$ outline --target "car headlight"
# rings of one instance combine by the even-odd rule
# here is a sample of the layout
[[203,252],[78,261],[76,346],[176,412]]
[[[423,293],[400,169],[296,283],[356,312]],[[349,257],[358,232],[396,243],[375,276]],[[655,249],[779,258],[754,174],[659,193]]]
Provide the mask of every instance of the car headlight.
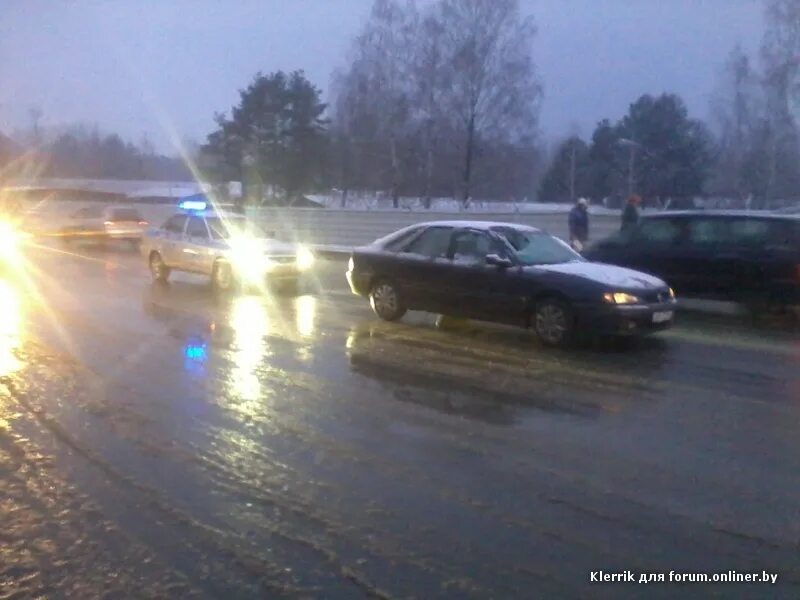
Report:
[[614,293],[605,293],[602,298],[609,303],[621,305],[635,304],[642,303],[639,297],[634,295],[622,292],[618,292]]
[[668,289],[669,296],[671,300],[675,300],[676,296],[674,291],[670,286]]
[[296,260],[297,268],[302,271],[309,269],[312,267],[315,261],[315,257],[311,250],[304,246],[299,246],[296,253]]
[[263,245],[258,241],[254,239],[242,238],[237,238],[230,241],[230,249],[229,258],[235,272],[240,277],[246,282],[252,284],[258,284],[262,282],[267,265],[264,255]]

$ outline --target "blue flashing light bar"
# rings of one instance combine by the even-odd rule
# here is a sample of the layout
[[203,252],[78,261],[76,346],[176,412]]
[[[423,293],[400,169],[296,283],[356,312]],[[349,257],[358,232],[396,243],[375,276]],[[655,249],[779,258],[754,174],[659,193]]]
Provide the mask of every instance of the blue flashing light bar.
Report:
[[178,205],[181,210],[194,211],[203,211],[207,209],[208,205],[207,201],[199,200],[184,200]]
[[186,359],[190,360],[199,361],[203,362],[206,358],[207,354],[206,345],[191,344],[187,344],[184,348],[184,355]]

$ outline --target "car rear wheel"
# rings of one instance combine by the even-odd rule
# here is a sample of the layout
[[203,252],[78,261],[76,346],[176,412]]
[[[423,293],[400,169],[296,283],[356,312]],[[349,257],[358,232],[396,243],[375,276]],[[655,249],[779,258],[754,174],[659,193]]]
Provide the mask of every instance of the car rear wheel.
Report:
[[556,347],[563,347],[571,341],[574,330],[574,318],[571,309],[567,303],[557,298],[547,298],[537,303],[534,313],[533,323],[536,334],[540,341],[547,346]]
[[213,290],[218,293],[227,293],[235,291],[238,285],[234,272],[230,264],[220,261],[215,264],[212,273],[211,281]]
[[164,262],[161,256],[158,252],[153,252],[150,256],[149,265],[152,278],[154,281],[163,283],[167,281],[170,274],[170,270]]
[[406,308],[399,292],[393,284],[387,281],[379,281],[373,286],[369,296],[371,306],[376,315],[385,320],[390,321],[394,321],[399,319],[406,313]]

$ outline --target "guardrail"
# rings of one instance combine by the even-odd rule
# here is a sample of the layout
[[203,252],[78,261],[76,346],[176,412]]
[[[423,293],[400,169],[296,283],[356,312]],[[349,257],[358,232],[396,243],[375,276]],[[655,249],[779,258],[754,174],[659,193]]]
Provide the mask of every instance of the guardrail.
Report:
[[[279,207],[262,207],[249,209],[248,214],[268,231],[274,231],[279,238],[296,240],[313,245],[351,247],[366,244],[377,238],[409,225],[427,221],[499,221],[525,224],[540,228],[564,239],[568,238],[567,213],[482,212],[418,211],[338,209]],[[592,239],[602,239],[618,228],[619,216],[598,214],[590,217],[590,231]],[[138,204],[137,208],[143,216],[155,226],[159,226],[176,211],[175,206],[166,205]],[[63,220],[78,208],[74,201],[49,202],[44,210],[57,222]],[[86,201],[79,206],[107,203]]]
[[[568,237],[567,213],[492,213],[486,212],[474,213],[390,211],[371,211],[342,209],[276,208],[250,208],[248,215],[269,231],[274,231],[281,237],[288,235],[300,242],[321,245],[352,246],[363,245],[400,228],[417,223],[428,221],[499,221],[525,224],[540,228],[562,238]],[[605,237],[618,228],[619,217],[607,215],[591,215],[591,233],[593,240]]]

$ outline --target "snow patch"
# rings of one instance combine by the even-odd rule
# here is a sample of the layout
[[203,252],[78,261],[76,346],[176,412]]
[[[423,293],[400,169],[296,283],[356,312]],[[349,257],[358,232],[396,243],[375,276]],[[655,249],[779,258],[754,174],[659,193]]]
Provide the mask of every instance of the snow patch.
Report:
[[551,272],[581,277],[613,287],[629,289],[651,289],[666,286],[664,282],[658,278],[638,271],[618,266],[589,262],[575,262],[550,265],[540,265],[536,267]]

